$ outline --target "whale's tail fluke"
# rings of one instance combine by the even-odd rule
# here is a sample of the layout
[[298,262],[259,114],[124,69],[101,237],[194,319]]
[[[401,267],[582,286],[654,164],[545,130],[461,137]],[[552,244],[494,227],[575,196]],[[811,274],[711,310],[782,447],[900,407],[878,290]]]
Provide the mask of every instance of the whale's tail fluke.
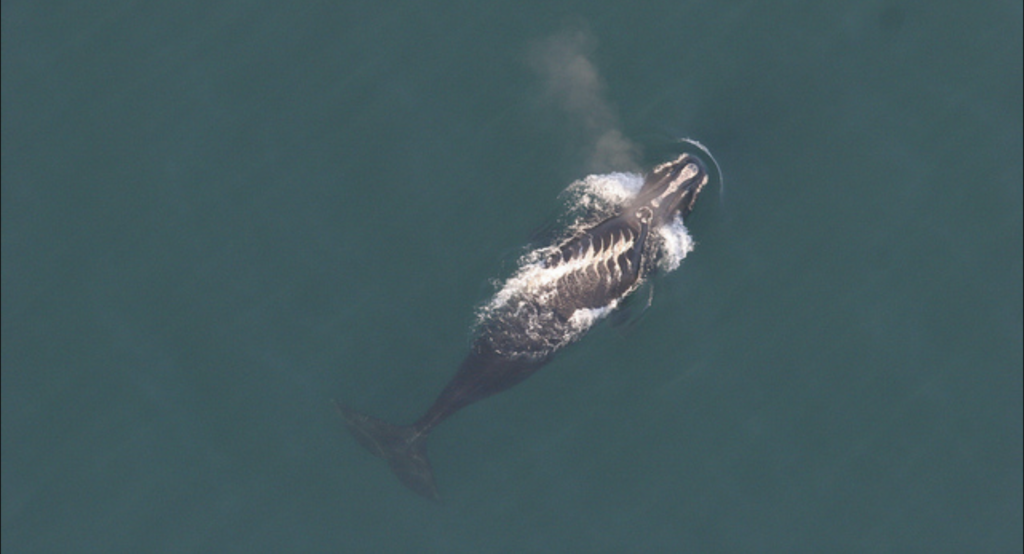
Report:
[[387,461],[392,470],[402,483],[418,494],[432,500],[438,500],[438,495],[426,449],[427,434],[414,425],[406,426],[394,425],[335,403],[349,431],[358,442],[373,454]]

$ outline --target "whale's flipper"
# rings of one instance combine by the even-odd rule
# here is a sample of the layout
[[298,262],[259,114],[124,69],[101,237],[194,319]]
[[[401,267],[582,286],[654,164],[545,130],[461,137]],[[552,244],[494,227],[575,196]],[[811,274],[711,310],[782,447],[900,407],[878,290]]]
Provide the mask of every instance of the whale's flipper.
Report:
[[439,499],[426,449],[427,435],[414,426],[400,426],[391,424],[335,403],[349,431],[358,442],[376,456],[384,458],[401,482],[418,494],[435,501]]
[[621,334],[626,335],[632,332],[642,319],[652,304],[654,293],[653,282],[649,281],[641,285],[637,291],[623,301],[610,316],[610,323],[613,327],[618,328]]

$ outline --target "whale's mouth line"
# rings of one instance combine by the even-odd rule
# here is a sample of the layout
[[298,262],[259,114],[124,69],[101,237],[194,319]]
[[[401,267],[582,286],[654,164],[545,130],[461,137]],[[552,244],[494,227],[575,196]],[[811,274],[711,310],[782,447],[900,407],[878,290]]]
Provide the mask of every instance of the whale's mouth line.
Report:
[[679,139],[679,141],[693,146],[700,150],[712,163],[714,166],[717,178],[719,191],[719,202],[720,204],[724,202],[725,194],[725,181],[724,174],[717,160],[707,147],[703,144],[695,139],[683,137]]

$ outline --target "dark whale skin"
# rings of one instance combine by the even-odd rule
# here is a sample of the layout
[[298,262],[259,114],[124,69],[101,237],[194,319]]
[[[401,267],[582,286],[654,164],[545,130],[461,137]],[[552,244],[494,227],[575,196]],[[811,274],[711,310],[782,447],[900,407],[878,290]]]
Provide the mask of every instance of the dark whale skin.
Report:
[[356,440],[375,455],[386,460],[401,482],[418,494],[437,501],[438,492],[426,450],[426,439],[434,428],[460,409],[518,384],[545,365],[558,351],[582,337],[593,323],[638,287],[655,265],[658,248],[651,244],[650,235],[679,216],[687,217],[708,177],[704,164],[693,155],[683,154],[673,161],[656,166],[646,177],[640,191],[617,213],[543,249],[543,259],[519,272],[522,287],[510,287],[510,294],[496,296],[478,324],[468,355],[435,401],[417,421],[409,425],[395,425],[357,411],[343,404],[335,404],[346,426]]

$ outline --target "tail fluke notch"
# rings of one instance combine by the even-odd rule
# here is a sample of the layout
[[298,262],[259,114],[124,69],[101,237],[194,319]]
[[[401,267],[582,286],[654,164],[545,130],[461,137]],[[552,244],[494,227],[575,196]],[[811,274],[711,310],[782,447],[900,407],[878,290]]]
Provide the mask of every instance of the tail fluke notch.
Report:
[[387,461],[391,469],[401,482],[416,493],[432,500],[438,500],[438,495],[426,449],[427,436],[414,426],[397,426],[336,403],[337,408],[351,434],[359,443],[373,454]]

